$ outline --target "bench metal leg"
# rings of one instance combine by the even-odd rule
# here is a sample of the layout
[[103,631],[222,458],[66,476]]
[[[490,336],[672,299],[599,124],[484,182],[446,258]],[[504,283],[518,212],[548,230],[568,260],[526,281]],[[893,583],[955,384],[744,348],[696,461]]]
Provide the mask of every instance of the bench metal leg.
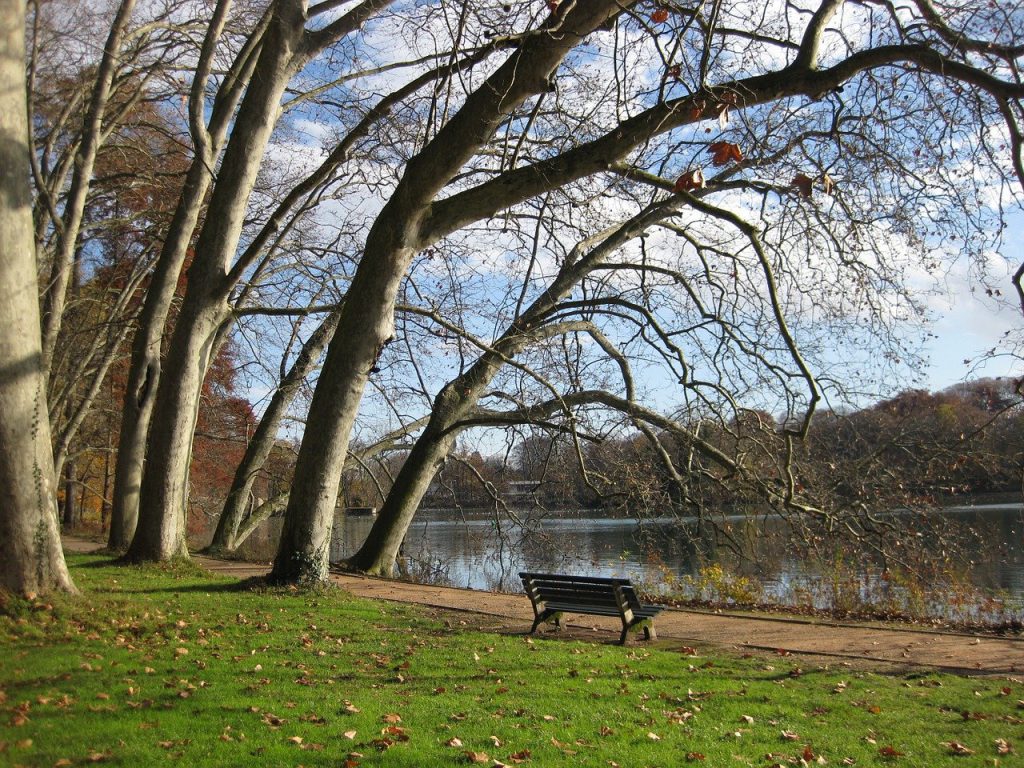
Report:
[[652,623],[648,620],[644,620],[642,623],[632,625],[624,624],[622,632],[620,636],[619,644],[624,645],[627,639],[629,630],[635,626],[639,626],[642,627],[644,633],[645,639],[649,641],[657,639],[657,635]]
[[551,620],[560,631],[561,625],[560,619],[562,614],[558,611],[552,611],[545,609],[544,611],[536,615],[529,634],[534,634],[540,625]]

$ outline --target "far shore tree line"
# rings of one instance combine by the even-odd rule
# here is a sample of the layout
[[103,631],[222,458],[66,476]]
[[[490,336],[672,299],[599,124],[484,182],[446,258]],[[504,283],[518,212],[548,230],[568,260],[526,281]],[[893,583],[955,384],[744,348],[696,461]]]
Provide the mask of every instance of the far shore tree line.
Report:
[[[1024,12],[1013,3],[917,0],[899,6],[844,0],[756,7],[743,0],[694,6],[667,0],[406,1],[402,0],[216,0],[209,2],[102,0],[85,5],[0,0],[0,584],[18,593],[74,588],[60,552],[59,527],[96,514],[127,563],[187,559],[190,534],[228,552],[271,515],[284,519],[270,582],[315,584],[326,580],[332,521],[339,504],[380,506],[371,533],[346,566],[389,574],[418,509],[444,496],[503,507],[502,472],[537,481],[544,501],[709,515],[727,505],[761,505],[793,520],[792,536],[808,536],[807,520],[856,542],[878,508],[938,492],[1012,485],[1020,464],[1020,387],[1011,382],[976,382],[940,394],[892,391],[916,364],[916,342],[929,320],[922,293],[954,274],[982,289],[994,306],[1024,308],[1024,268],[1001,254],[1008,225],[1019,212],[1024,182]],[[507,446],[499,462],[460,449],[486,430],[485,444]],[[893,398],[854,413],[841,410],[870,392]],[[1021,355],[1013,335],[994,354]]]
[[[794,463],[794,471],[806,494],[838,506],[925,510],[993,497],[1020,498],[1024,460],[1024,403],[1017,380],[977,379],[934,393],[914,388],[865,408],[844,413],[819,412]],[[581,510],[639,518],[746,512],[757,515],[760,494],[743,494],[724,478],[691,463],[687,486],[701,501],[688,500],[661,464],[658,453],[640,432],[586,440],[578,453],[565,433],[538,431],[516,435],[512,451],[485,456],[456,444],[422,499],[421,509],[453,514],[507,508],[572,514]],[[252,413],[240,404],[237,409],[249,418],[226,419],[199,430],[189,502],[189,536],[191,547],[208,546],[219,524],[225,498],[238,491],[231,468],[238,465],[253,431]],[[57,493],[64,530],[109,533],[110,479],[114,458],[101,448],[79,458],[75,465],[83,472]],[[379,453],[373,461],[346,470],[337,511],[382,507],[408,451],[401,447]],[[726,425],[704,422],[705,439],[725,451],[730,443],[743,443],[765,463],[777,460],[781,426],[768,412],[751,411],[739,421]],[[250,486],[243,522],[269,500],[286,493],[297,447],[293,441],[278,440]],[[658,441],[680,467],[692,446],[663,434]],[[255,521],[241,528],[224,552],[235,550],[260,524]],[[214,399],[210,408],[230,415],[233,402]]]

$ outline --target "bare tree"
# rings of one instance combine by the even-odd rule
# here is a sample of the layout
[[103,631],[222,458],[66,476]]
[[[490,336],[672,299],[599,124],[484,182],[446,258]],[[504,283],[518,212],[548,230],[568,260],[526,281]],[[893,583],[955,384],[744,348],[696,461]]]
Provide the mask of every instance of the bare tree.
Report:
[[[948,26],[981,27],[965,9],[918,4],[914,12],[826,0],[808,14],[792,9],[752,27],[741,22],[741,9],[716,5],[709,15],[682,7],[650,19],[627,3],[616,8],[563,2],[479,88],[471,90],[432,139],[407,162],[402,176],[371,229],[311,406],[310,419],[322,427],[305,437],[296,468],[296,478],[273,578],[280,581],[323,578],[340,463],[366,378],[391,335],[394,295],[413,255],[461,229],[541,195],[619,168],[639,178],[652,167],[671,182],[670,169],[682,171],[673,185],[679,194],[704,187],[705,176],[699,167],[678,167],[673,151],[693,160],[695,145],[710,152],[713,167],[736,165],[739,173],[775,172],[775,178],[760,180],[761,191],[740,204],[762,209],[781,193],[784,208],[834,188],[834,172],[849,182],[875,172],[881,181],[866,184],[860,198],[850,192],[848,213],[858,237],[871,236],[872,224],[892,227],[912,247],[922,235],[912,218],[948,195],[951,208],[931,211],[929,224],[937,230],[981,223],[971,212],[973,193],[940,158],[951,149],[943,130],[929,131],[921,115],[971,115],[972,159],[984,156],[984,125],[992,123],[998,101],[1019,101],[1024,89],[1010,72],[1019,52],[1015,45],[993,45],[988,56]],[[641,92],[619,92],[613,111],[595,108],[575,125],[587,127],[582,138],[558,134],[560,147],[537,152],[537,159],[517,165],[530,148],[537,104],[504,123],[528,97],[541,97],[540,83],[557,79],[566,56],[605,23],[654,41],[643,53],[663,58],[661,78]],[[768,237],[729,207],[693,202],[692,207],[736,232],[747,243],[739,253],[709,248],[738,275],[762,273],[782,347],[797,348],[784,320],[776,256],[785,269],[785,247],[795,236],[782,217]],[[918,183],[912,152],[891,150],[888,141],[913,126],[928,152],[924,160],[940,177],[935,186]],[[732,132],[716,142],[703,142],[686,129],[711,118]],[[509,149],[477,155],[503,123],[507,131],[497,143]],[[744,149],[734,135],[759,148],[760,160],[744,162]],[[811,371],[799,365],[795,376],[809,383],[812,403],[816,396]],[[873,222],[868,204],[885,200],[887,208]],[[803,120],[819,125],[802,135],[792,127]],[[833,229],[827,226],[814,238],[828,245]],[[878,120],[878,112],[889,106],[893,125]],[[794,480],[784,481],[783,496],[793,499]],[[719,383],[723,397],[739,380]],[[623,55],[622,68],[641,65]],[[721,265],[708,265],[722,282]],[[563,65],[570,78],[577,61]],[[501,158],[490,166],[482,157]]]

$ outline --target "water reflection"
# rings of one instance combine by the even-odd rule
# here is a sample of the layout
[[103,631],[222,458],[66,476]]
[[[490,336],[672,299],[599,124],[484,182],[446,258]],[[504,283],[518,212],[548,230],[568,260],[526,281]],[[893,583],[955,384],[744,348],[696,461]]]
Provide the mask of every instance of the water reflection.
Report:
[[[711,530],[701,530],[696,521],[665,518],[642,521],[550,513],[532,516],[524,512],[518,524],[485,515],[460,515],[452,511],[422,511],[409,531],[403,551],[410,577],[476,589],[519,591],[519,570],[539,570],[610,576],[619,574],[649,585],[679,584],[687,578],[698,580],[702,567],[719,562],[727,572],[752,577],[762,586],[764,597],[772,601],[812,603],[823,608],[852,594],[863,601],[888,600],[900,586],[888,582],[886,573],[878,563],[860,562],[829,573],[812,564],[792,544],[779,520],[736,516],[725,521],[734,542],[753,543],[758,556],[752,561],[736,557]],[[954,508],[906,524],[926,545],[939,547],[936,529],[956,536],[971,562],[964,579],[983,589],[1003,593],[1002,618],[1024,618],[1024,532],[1022,506],[1009,504]],[[374,521],[367,517],[338,515],[333,532],[330,560],[337,561],[353,553],[366,537]],[[269,560],[281,525],[273,520],[259,538],[247,543],[248,554]],[[933,611],[946,615],[959,598],[940,589],[925,598]]]

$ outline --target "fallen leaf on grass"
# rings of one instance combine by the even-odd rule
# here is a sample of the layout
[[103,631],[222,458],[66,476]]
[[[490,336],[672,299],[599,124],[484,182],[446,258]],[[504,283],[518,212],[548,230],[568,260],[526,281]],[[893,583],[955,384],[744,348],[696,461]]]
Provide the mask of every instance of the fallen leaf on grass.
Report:
[[796,741],[800,738],[798,734],[794,732],[786,730],[782,730],[781,735],[782,739],[788,741]]
[[879,755],[884,758],[896,758],[904,756],[906,754],[899,751],[889,744],[879,749]]
[[354,740],[358,732],[354,730],[350,730],[343,733],[343,736],[347,739]]
[[1008,741],[999,737],[998,739],[995,739],[995,744],[996,750],[999,755],[1005,755],[1012,754],[1014,750]]
[[477,764],[485,764],[491,761],[489,757],[485,752],[466,751],[464,754],[470,763]]
[[400,715],[394,713],[385,714],[382,718],[382,722],[393,724],[401,723],[402,719]]
[[445,746],[456,748],[460,748],[463,746],[463,742],[457,737],[453,737],[445,742]]
[[692,762],[705,761],[706,757],[703,753],[697,752],[688,752],[686,756],[686,760]]
[[648,732],[646,735],[647,738],[653,741],[660,741],[661,737],[658,735],[652,732]]
[[514,764],[520,764],[529,761],[531,757],[531,753],[529,749],[522,749],[524,750],[510,754],[508,758],[509,761]]
[[969,756],[974,754],[974,751],[962,743],[955,741],[951,741],[949,742],[941,742],[942,745],[946,747],[951,755],[958,756]]
[[169,750],[177,747],[189,745],[191,743],[189,739],[185,739],[179,740],[158,741],[157,745],[164,749]]

